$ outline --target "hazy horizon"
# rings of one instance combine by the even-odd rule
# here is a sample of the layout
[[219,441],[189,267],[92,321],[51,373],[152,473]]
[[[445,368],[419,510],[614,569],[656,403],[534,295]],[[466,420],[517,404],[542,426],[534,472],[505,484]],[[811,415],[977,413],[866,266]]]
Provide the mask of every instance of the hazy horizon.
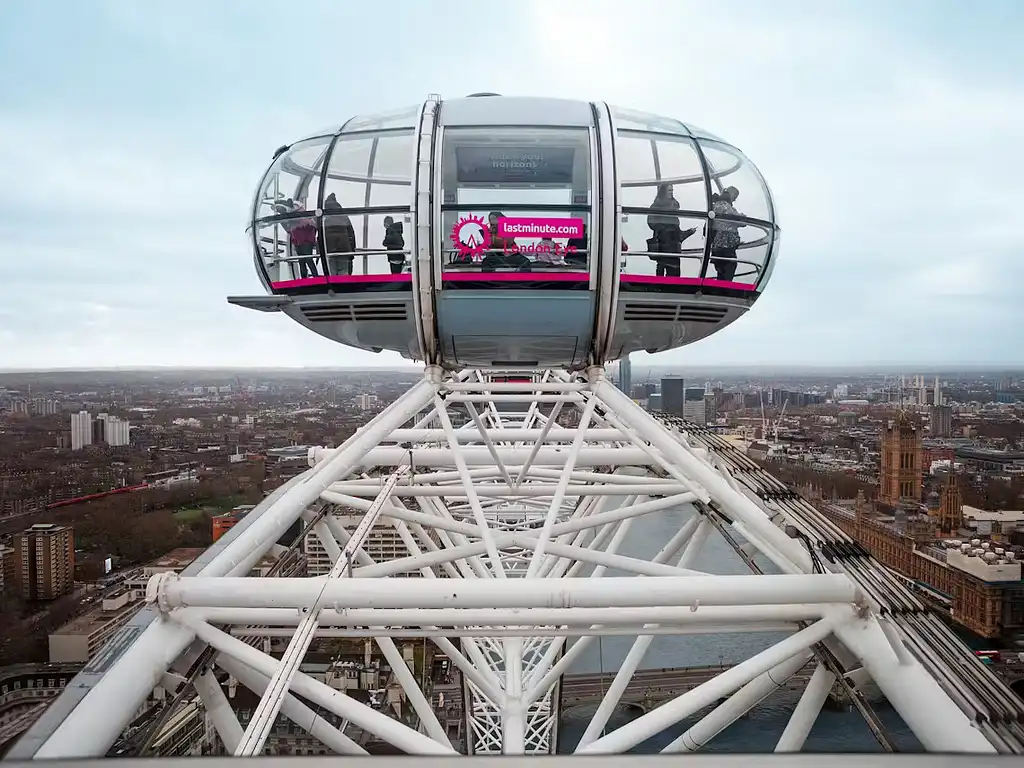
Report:
[[[1024,366],[1009,366],[997,364],[959,364],[901,365],[884,363],[826,364],[773,363],[769,364],[687,364],[654,362],[633,365],[634,378],[645,369],[681,369],[697,371],[746,372],[761,372],[782,373],[796,371],[816,371],[834,373],[865,373],[872,372],[893,374],[918,375],[960,373],[979,373],[1024,374]],[[208,373],[244,371],[249,372],[272,373],[276,371],[301,371],[320,372],[343,371],[368,372],[414,372],[424,369],[423,363],[410,363],[406,365],[372,366],[283,366],[278,365],[222,366],[202,365],[132,366],[25,368],[0,368],[0,375],[44,373],[93,373],[197,372]],[[530,367],[502,366],[497,370],[526,370]],[[606,366],[613,371],[619,363],[615,361]]]

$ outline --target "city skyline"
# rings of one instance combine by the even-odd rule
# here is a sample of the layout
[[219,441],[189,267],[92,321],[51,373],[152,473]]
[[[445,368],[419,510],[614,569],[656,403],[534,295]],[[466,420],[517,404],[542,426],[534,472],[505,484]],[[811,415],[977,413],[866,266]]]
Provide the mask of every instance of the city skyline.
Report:
[[[243,234],[252,194],[276,147],[349,117],[419,102],[431,91],[454,97],[477,91],[596,99],[692,121],[740,146],[761,169],[775,193],[783,232],[781,256],[768,289],[749,316],[703,342],[656,356],[634,355],[634,368],[795,364],[895,366],[910,374],[931,366],[1013,366],[1024,350],[1003,331],[1024,321],[1017,296],[1024,234],[1017,225],[1024,162],[1015,144],[1024,96],[1024,60],[1015,39],[1024,8],[996,0],[969,7],[947,2],[809,4],[800,2],[707,4],[583,4],[515,3],[493,10],[463,1],[412,7],[387,2],[363,9],[307,2],[301,62],[269,60],[281,32],[281,9],[276,6],[100,3],[67,7],[56,17],[25,3],[0,10],[0,82],[7,97],[0,111],[0,157],[15,183],[0,191],[0,226],[9,256],[0,293],[0,365],[18,369],[250,366],[376,368],[413,367],[395,355],[362,353],[319,338],[281,317],[227,306],[225,296],[262,293]],[[478,29],[509,28],[517,52],[506,63],[483,50],[438,44],[451,39],[451,20],[463,18]],[[388,56],[380,57],[380,35],[354,35],[338,53],[336,29],[377,28],[387,18]],[[568,29],[607,52],[585,64],[562,38]],[[678,46],[649,46],[653,18],[679,32]]]
[[[869,363],[862,362],[842,364],[783,363],[759,364],[694,364],[663,362],[661,356],[647,356],[642,364],[633,368],[636,373],[643,374],[648,370],[679,369],[681,375],[687,372],[731,372],[746,373],[757,372],[782,375],[806,372],[835,374],[905,376],[925,375],[953,375],[963,373],[988,373],[1004,375],[1024,375],[1024,364],[915,364]],[[0,375],[35,373],[148,373],[259,372],[268,373],[297,371],[324,372],[343,371],[377,373],[406,373],[424,368],[424,363],[400,360],[391,365],[269,365],[263,364],[239,365],[136,365],[0,368]],[[494,370],[516,370],[517,366],[509,365]],[[609,361],[609,367],[615,368],[620,361]],[[636,360],[639,355],[631,355],[630,360]]]

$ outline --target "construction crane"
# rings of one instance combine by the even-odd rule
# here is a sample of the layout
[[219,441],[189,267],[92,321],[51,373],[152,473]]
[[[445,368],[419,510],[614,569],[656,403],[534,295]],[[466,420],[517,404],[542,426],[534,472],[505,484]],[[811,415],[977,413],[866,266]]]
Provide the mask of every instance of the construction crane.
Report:
[[788,396],[784,403],[779,415],[775,421],[773,427],[774,441],[777,445],[780,441],[779,436],[779,429],[781,422],[784,417],[788,404]]

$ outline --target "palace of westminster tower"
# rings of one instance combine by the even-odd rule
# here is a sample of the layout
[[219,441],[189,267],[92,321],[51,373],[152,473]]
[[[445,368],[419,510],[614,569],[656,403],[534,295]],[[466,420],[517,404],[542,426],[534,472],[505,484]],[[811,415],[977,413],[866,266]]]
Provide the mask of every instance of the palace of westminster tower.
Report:
[[894,507],[898,506],[903,499],[910,499],[920,501],[922,495],[923,455],[921,430],[911,422],[904,411],[900,411],[895,420],[884,428],[881,443],[880,489],[879,502]]
[[[920,503],[923,491],[924,457],[921,429],[912,422],[904,411],[900,411],[893,422],[884,427],[881,442],[881,457],[879,502],[894,508],[906,502]],[[950,473],[940,493],[933,493],[929,499],[928,512],[930,517],[937,518],[939,535],[954,534],[963,524],[962,499],[954,473]]]

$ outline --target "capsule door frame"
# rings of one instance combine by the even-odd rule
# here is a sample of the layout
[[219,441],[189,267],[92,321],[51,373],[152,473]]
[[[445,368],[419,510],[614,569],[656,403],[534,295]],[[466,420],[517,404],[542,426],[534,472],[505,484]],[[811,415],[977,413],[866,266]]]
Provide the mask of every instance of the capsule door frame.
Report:
[[616,131],[614,117],[608,104],[604,102],[593,102],[592,107],[594,116],[593,141],[594,149],[592,223],[596,220],[598,237],[598,247],[591,261],[591,290],[595,292],[596,309],[592,345],[596,364],[605,364],[610,354],[616,319],[620,269],[621,217],[617,164],[615,149]]
[[436,295],[435,287],[440,279],[434,275],[433,263],[439,261],[435,235],[435,211],[439,211],[435,188],[435,160],[437,156],[440,111],[442,102],[439,96],[430,95],[421,107],[416,127],[412,177],[413,183],[412,217],[413,225],[412,259],[413,307],[417,336],[424,362],[436,363],[440,348],[437,326]]

